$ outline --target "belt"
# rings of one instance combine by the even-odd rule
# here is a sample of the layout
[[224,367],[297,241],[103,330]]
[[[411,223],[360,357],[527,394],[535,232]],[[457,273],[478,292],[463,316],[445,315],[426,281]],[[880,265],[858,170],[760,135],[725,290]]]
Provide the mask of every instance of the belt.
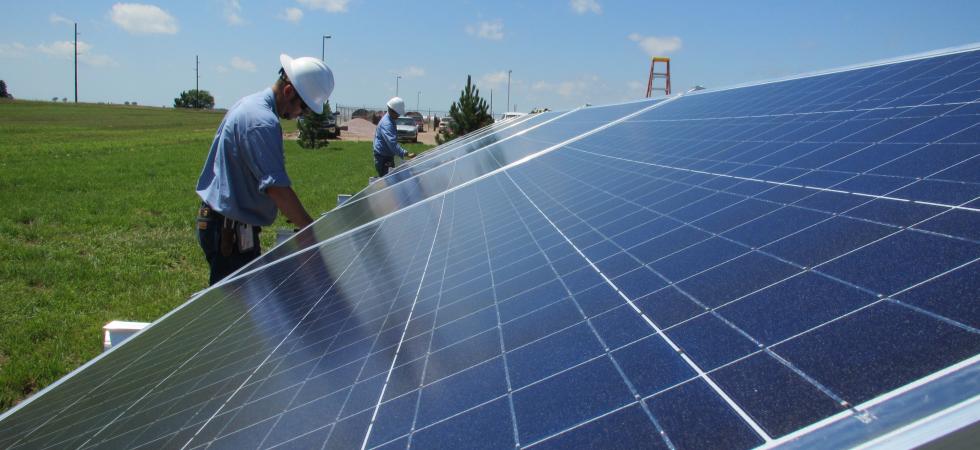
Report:
[[[225,227],[233,228],[237,225],[248,225],[244,222],[238,221],[227,217],[217,211],[205,202],[203,200],[200,205],[198,216],[199,220],[214,221],[222,221]],[[261,227],[253,225],[251,226],[257,230],[261,230]]]

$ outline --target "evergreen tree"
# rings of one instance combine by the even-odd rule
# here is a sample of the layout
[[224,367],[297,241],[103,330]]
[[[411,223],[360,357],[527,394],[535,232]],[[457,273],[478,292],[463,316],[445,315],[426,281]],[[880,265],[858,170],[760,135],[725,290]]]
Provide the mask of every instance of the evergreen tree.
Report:
[[437,142],[441,144],[455,138],[484,127],[492,123],[492,118],[488,111],[487,101],[479,96],[479,90],[472,83],[471,78],[468,74],[466,86],[461,92],[459,100],[451,105],[449,115],[452,120],[445,130],[440,132],[436,137]]
[[297,126],[299,133],[298,144],[304,148],[317,148],[329,146],[328,138],[335,137],[327,130],[331,113],[329,102],[324,104],[322,115],[311,111],[307,112],[298,119]]
[[195,90],[182,91],[180,96],[174,99],[174,108],[180,108],[209,109],[214,109],[214,98],[207,90]]
[[6,84],[4,80],[0,80],[0,98],[12,98],[12,96],[8,93]]

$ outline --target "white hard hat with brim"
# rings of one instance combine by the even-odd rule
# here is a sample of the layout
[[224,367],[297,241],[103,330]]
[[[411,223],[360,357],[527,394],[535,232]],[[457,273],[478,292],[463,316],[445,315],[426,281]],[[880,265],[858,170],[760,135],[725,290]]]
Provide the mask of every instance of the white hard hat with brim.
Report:
[[302,57],[294,59],[285,54],[281,54],[280,61],[287,76],[306,105],[317,114],[322,114],[324,105],[327,101],[334,87],[334,78],[331,70],[323,61],[310,57]]

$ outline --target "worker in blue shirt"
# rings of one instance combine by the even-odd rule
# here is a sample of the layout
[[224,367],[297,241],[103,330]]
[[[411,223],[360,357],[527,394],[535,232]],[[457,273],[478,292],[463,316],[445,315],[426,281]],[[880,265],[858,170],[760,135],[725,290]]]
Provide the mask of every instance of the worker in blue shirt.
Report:
[[292,58],[284,54],[280,58],[279,77],[271,87],[241,99],[229,109],[219,126],[197,184],[196,191],[201,200],[197,223],[198,238],[210,268],[210,284],[214,284],[260,256],[259,237],[260,227],[271,225],[280,211],[296,226],[302,228],[313,222],[293,189],[285,168],[281,119],[292,120],[309,110],[320,114],[334,87],[333,73],[321,60],[310,57]]
[[406,112],[404,102],[400,97],[394,97],[387,102],[387,112],[377,124],[373,147],[374,163],[379,177],[385,176],[394,165],[394,156],[411,159],[415,157],[414,153],[407,152],[398,144],[395,120]]

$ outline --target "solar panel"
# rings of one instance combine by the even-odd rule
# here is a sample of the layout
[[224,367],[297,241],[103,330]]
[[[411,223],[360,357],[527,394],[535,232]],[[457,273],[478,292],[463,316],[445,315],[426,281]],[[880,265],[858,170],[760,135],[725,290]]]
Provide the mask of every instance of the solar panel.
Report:
[[399,178],[322,218],[298,238],[307,243],[273,250],[260,262],[181,306],[138,335],[0,417],[0,447],[369,448],[649,447],[653,448],[848,447],[866,442],[915,446],[978,421],[980,330],[980,50],[970,48],[755,85],[541,116],[470,140],[402,170]]

